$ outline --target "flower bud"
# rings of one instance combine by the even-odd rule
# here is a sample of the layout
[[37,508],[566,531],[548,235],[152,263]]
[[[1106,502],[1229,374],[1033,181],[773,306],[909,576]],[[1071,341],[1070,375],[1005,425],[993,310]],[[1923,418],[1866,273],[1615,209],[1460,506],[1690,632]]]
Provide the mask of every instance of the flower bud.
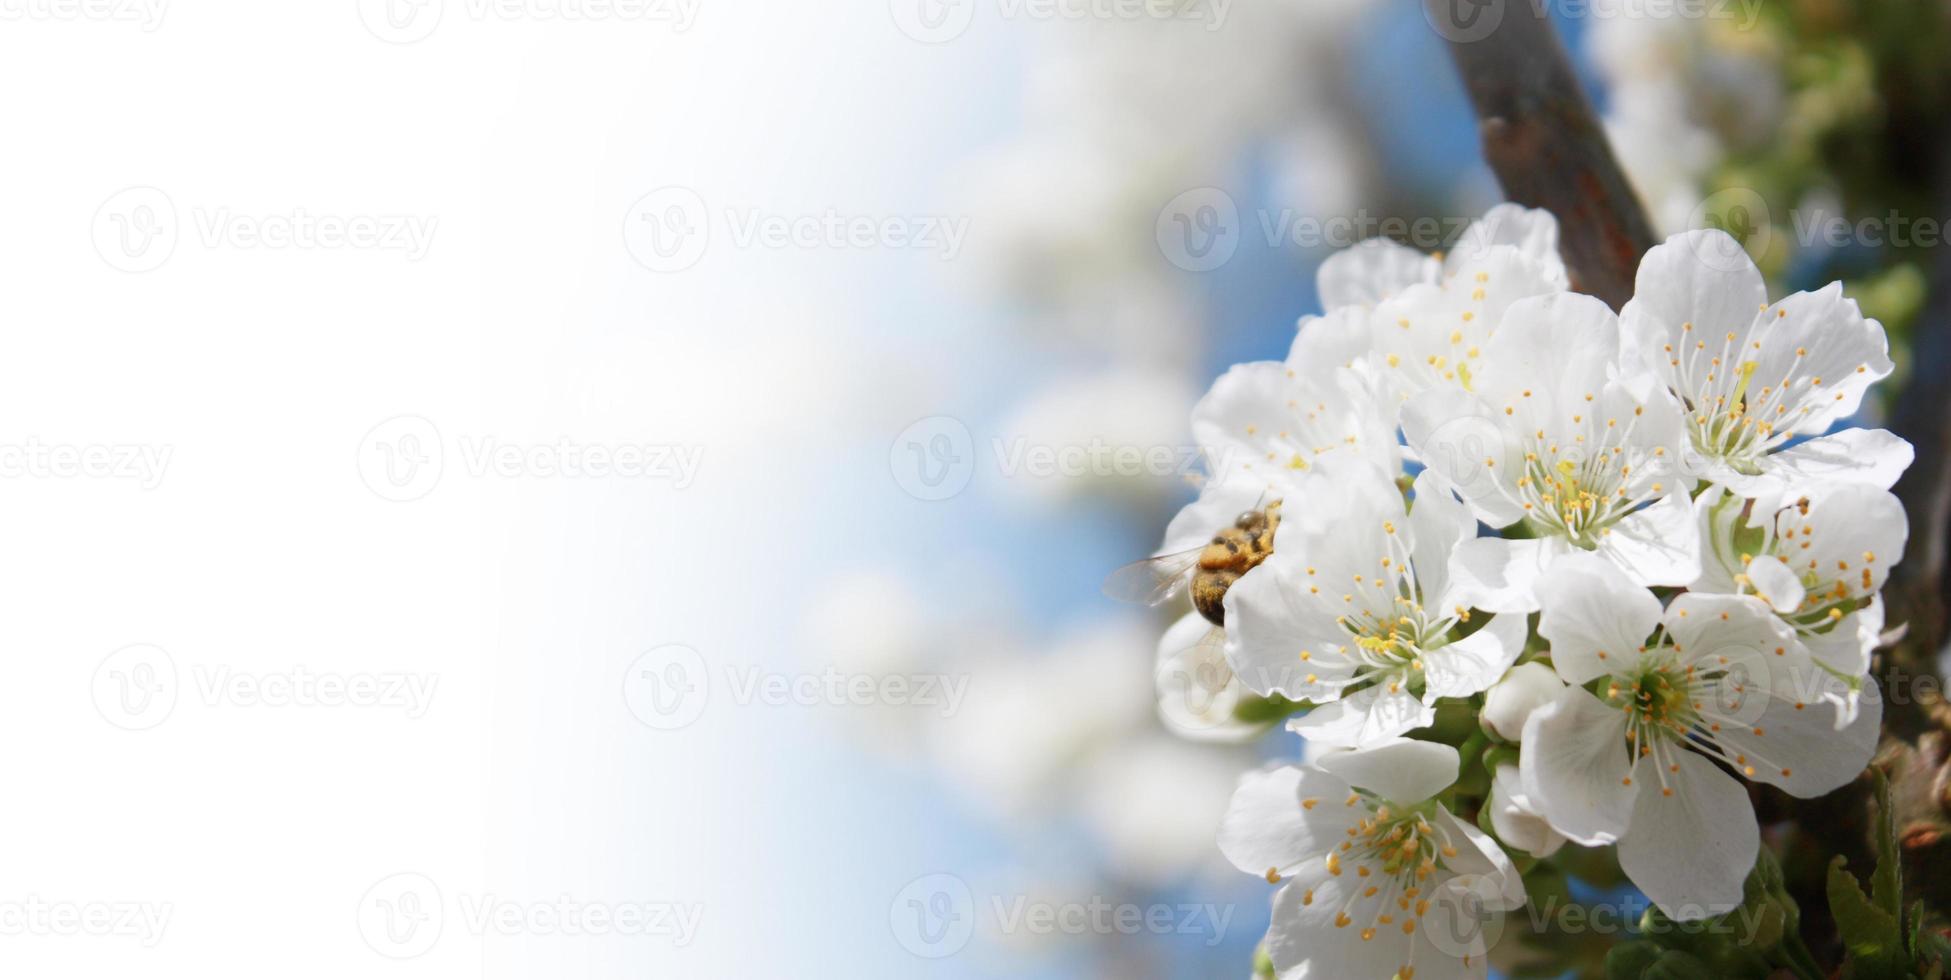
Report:
[[1565,838],[1552,829],[1545,819],[1530,806],[1528,798],[1524,795],[1517,766],[1505,764],[1496,769],[1489,801],[1492,829],[1504,843],[1540,858],[1554,854],[1565,842]]
[[1524,723],[1534,710],[1552,701],[1565,687],[1553,669],[1541,663],[1533,662],[1516,666],[1487,692],[1482,718],[1486,726],[1495,734],[1508,741],[1520,741]]

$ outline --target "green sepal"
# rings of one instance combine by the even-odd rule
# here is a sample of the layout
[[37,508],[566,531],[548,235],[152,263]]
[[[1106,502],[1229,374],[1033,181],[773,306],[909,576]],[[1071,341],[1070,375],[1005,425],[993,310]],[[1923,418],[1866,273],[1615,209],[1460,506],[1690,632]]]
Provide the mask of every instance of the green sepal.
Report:
[[1258,725],[1270,725],[1275,724],[1297,713],[1304,713],[1311,705],[1293,701],[1279,695],[1271,695],[1266,697],[1251,696],[1243,697],[1236,705],[1233,712],[1234,719],[1244,723]]
[[1828,900],[1847,954],[1843,975],[1852,980],[1898,980],[1909,977],[1910,973],[1898,919],[1871,900],[1851,873],[1847,872],[1845,858],[1839,855],[1830,864],[1827,883]]
[[1605,980],[1639,980],[1663,954],[1663,950],[1653,943],[1642,940],[1633,940],[1616,945],[1607,952],[1605,960]]
[[1689,953],[1678,950],[1667,950],[1640,975],[1645,980],[1724,980],[1709,963]]
[[1872,768],[1876,782],[1876,795],[1878,811],[1875,830],[1878,855],[1877,866],[1871,878],[1873,903],[1896,920],[1901,933],[1903,915],[1902,900],[1903,894],[1901,877],[1902,863],[1894,820],[1890,786],[1887,775],[1881,770]]

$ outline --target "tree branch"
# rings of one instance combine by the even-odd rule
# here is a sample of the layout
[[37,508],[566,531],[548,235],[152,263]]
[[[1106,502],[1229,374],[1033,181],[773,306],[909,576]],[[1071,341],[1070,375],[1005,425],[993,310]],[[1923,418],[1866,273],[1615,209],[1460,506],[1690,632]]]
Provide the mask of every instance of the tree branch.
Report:
[[1638,260],[1657,242],[1641,205],[1616,160],[1601,125],[1578,82],[1561,41],[1538,0],[1425,0],[1430,22],[1444,36],[1479,119],[1484,155],[1510,201],[1553,212],[1561,226],[1561,250],[1576,290],[1597,296],[1617,310],[1631,297]]

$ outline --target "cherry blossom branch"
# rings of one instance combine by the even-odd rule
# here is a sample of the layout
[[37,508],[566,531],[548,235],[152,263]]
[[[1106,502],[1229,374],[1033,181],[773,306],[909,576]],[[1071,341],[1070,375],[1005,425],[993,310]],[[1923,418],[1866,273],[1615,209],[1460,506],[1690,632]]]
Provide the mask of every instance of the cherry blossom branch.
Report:
[[1484,156],[1510,201],[1551,211],[1561,222],[1561,252],[1576,290],[1597,296],[1616,310],[1631,298],[1639,258],[1657,242],[1644,210],[1616,160],[1603,129],[1572,68],[1564,47],[1539,0],[1510,0],[1488,4],[1459,0],[1424,0],[1430,23],[1444,36],[1479,119]]

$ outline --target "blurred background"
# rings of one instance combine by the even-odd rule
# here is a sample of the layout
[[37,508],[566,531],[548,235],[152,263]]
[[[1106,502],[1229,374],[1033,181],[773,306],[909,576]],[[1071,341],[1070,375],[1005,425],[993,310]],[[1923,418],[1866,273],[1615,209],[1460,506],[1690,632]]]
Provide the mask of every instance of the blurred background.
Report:
[[[1233,362],[1283,357],[1325,254],[1379,234],[1438,251],[1499,196],[1438,31],[1406,0],[721,2],[717,0],[380,0],[293,5],[187,0],[65,5],[9,5],[0,35],[12,177],[0,194],[5,352],[0,359],[0,522],[7,544],[0,729],[7,737],[0,960],[31,976],[175,975],[558,976],[1209,977],[1247,974],[1272,889],[1221,861],[1213,832],[1240,771],[1303,749],[1268,719],[1236,718],[1222,666],[1196,661],[1197,628],[1102,597],[1105,574],[1152,551],[1199,469],[1187,415],[1209,381]],[[1892,5],[1750,2],[1567,6],[1553,14],[1659,231],[1731,226],[1783,288],[1842,278],[1900,338],[1923,302],[1918,243],[1867,242],[1860,216],[1928,213],[1928,179],[1856,146],[1936,104],[1917,79],[1937,40]]]

